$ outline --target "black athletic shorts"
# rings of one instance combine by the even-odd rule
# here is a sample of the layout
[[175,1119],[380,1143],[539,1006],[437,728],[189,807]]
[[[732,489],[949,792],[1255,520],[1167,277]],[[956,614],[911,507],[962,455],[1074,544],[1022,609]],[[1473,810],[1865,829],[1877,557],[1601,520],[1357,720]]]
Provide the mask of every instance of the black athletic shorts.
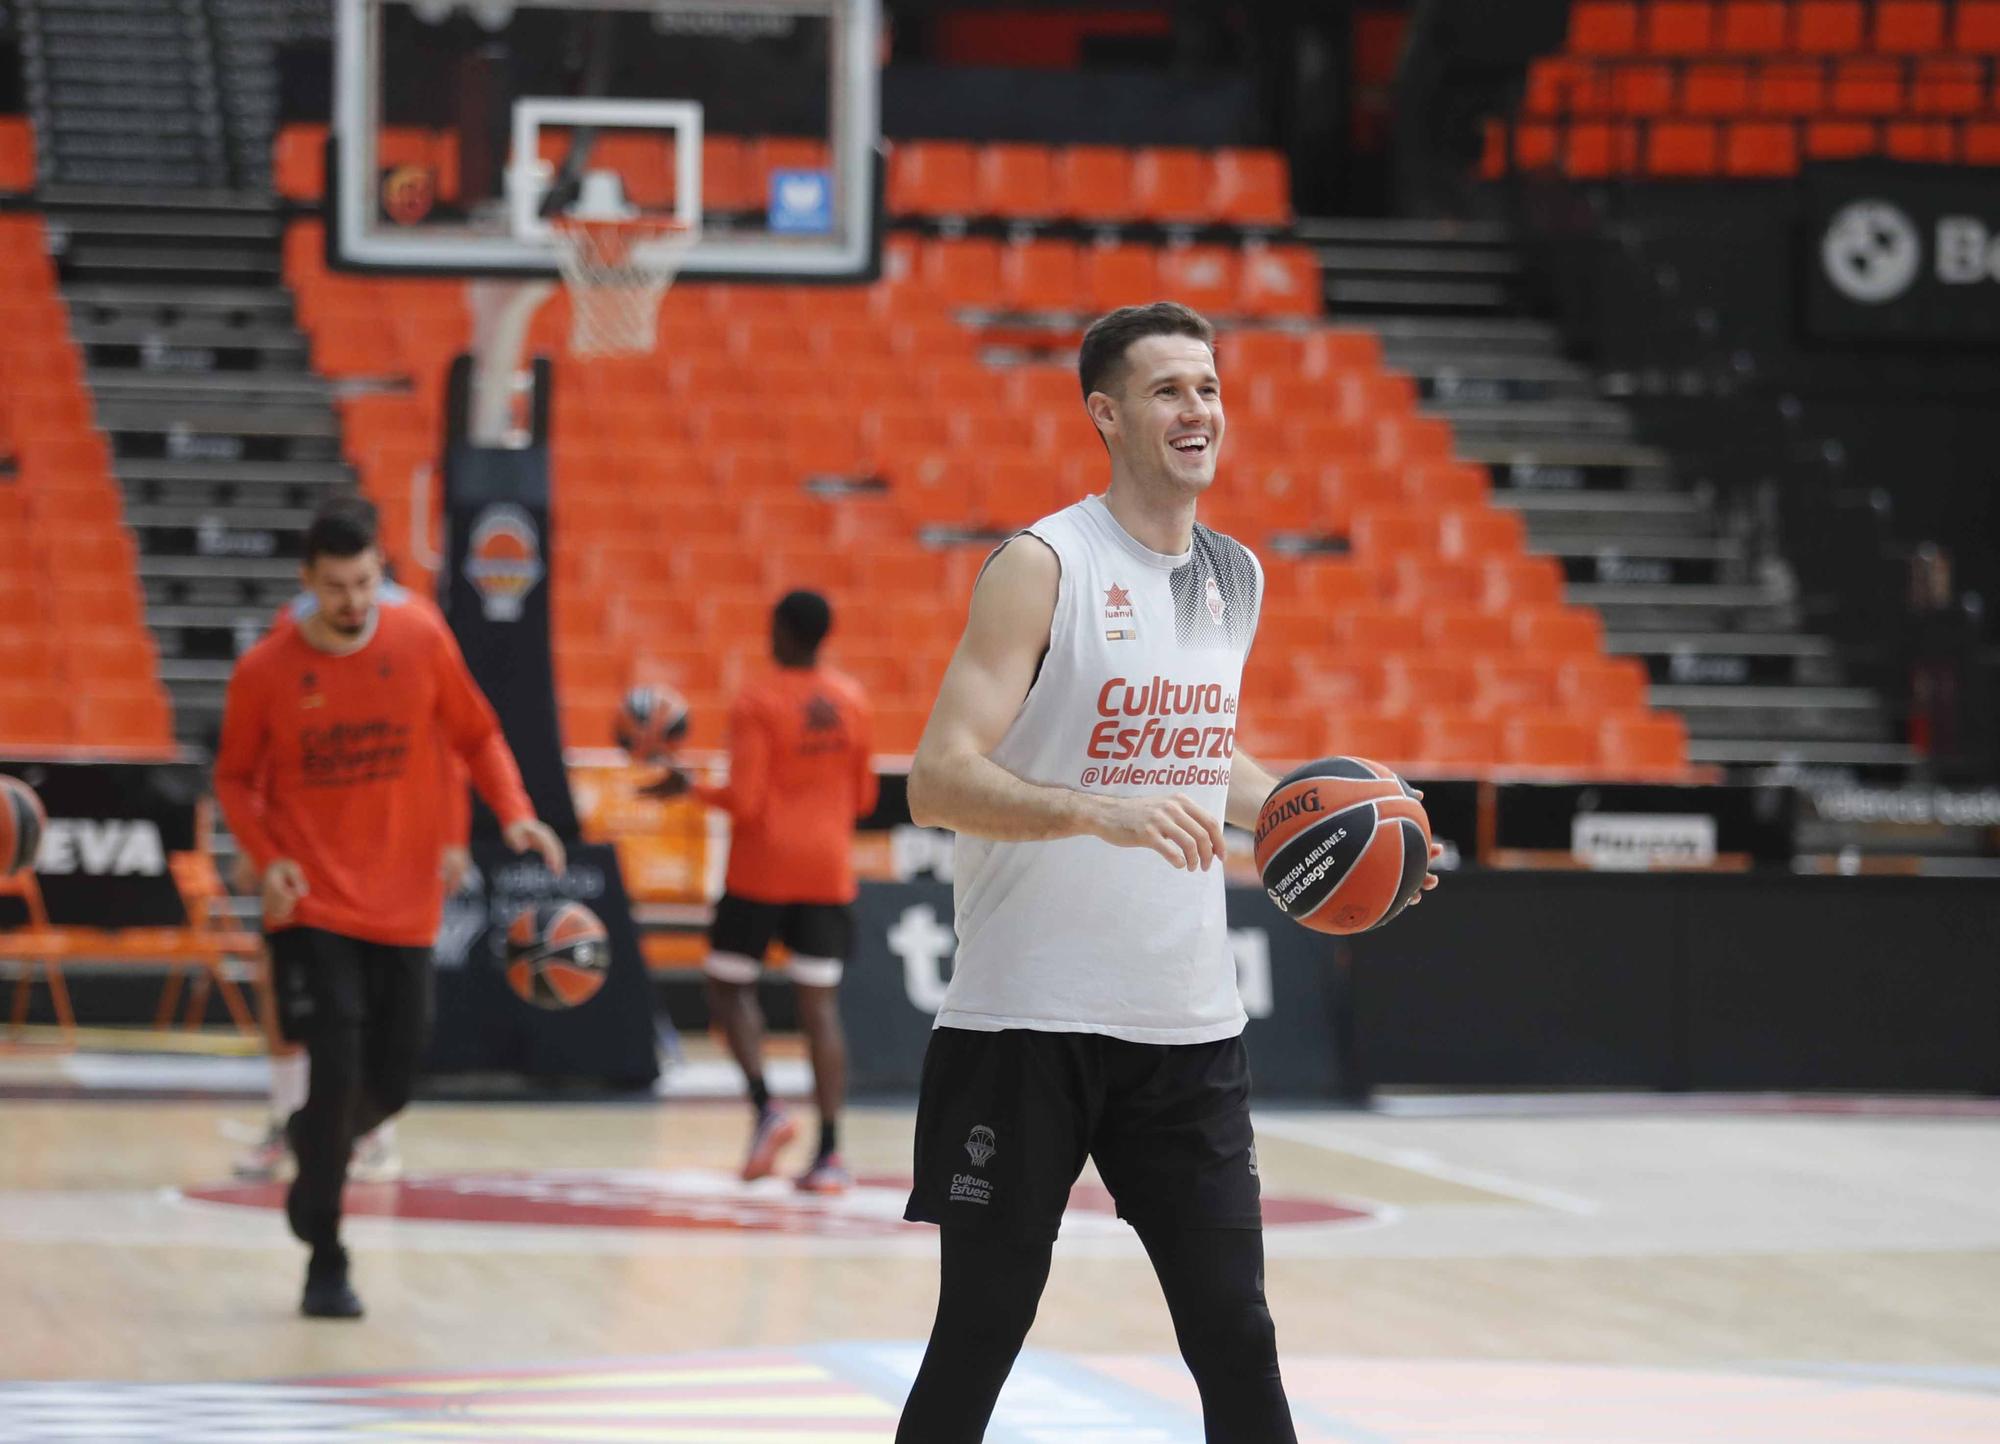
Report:
[[854,931],[852,908],[843,904],[768,903],[726,893],[717,903],[709,931],[710,954],[704,971],[724,982],[755,983],[772,941],[782,941],[791,956],[790,971],[795,982],[810,986],[833,986],[839,983],[843,964],[851,953]]
[[301,1043],[322,1019],[360,1025],[371,1021],[385,1007],[414,1008],[429,1018],[431,949],[375,943],[317,928],[292,926],[267,935],[278,1021],[284,1038]]
[[932,1032],[923,1069],[916,1125],[914,1185],[904,1216],[910,1221],[1004,1229],[1035,1237],[1053,1237],[1086,1157],[1094,1161],[1121,1217],[1135,1226],[1261,1228],[1260,1188],[1249,1109],[1250,1073],[1241,1037],[1190,1045],[1142,1044],[1094,1034],[1013,1030],[987,1032],[939,1027]]

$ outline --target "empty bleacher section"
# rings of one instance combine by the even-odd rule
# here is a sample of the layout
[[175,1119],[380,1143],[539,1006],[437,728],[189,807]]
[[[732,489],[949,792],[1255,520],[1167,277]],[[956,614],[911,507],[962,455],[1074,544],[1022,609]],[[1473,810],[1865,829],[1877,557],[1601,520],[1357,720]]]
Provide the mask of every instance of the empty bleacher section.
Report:
[[[1283,219],[1269,161],[1191,152],[1198,164],[1164,166],[1142,153],[1085,159],[1132,184],[1099,221],[1126,227],[1115,239],[1065,234],[1059,223],[1082,220],[1054,178],[1075,156],[1044,147],[908,147],[892,163],[892,207],[989,217],[1004,195],[1059,225],[1017,233],[925,225],[891,235],[881,283],[852,289],[683,283],[666,298],[658,354],[633,363],[565,363],[554,403],[558,676],[569,742],[601,746],[620,691],[638,676],[663,675],[695,699],[697,744],[718,742],[727,694],[744,668],[762,660],[769,601],[786,585],[820,585],[842,604],[835,654],[874,691],[885,753],[913,747],[980,561],[995,538],[1103,483],[1104,455],[1081,414],[1069,352],[1089,315],[1124,302],[1178,294],[1220,319],[1233,425],[1209,520],[1258,544],[1272,574],[1265,643],[1253,662],[1245,746],[1279,759],[1344,750],[1459,771],[1552,770],[1574,775],[1682,776],[1686,739],[1677,720],[1648,711],[1643,668],[1605,655],[1600,618],[1565,603],[1562,564],[1528,554],[1521,515],[1492,505],[1486,469],[1455,459],[1452,425],[1418,411],[1418,382],[1389,370],[1376,333],[1325,324],[1318,258],[1271,228]],[[318,221],[298,220],[287,234],[284,266],[319,368],[333,377],[412,383],[341,402],[345,453],[389,520],[390,549],[414,576],[408,521],[414,482],[437,454],[439,377],[470,328],[458,284],[330,274]],[[1190,241],[1143,228],[1215,203],[1218,187],[1243,193],[1242,232]],[[280,136],[278,183],[300,201],[312,195],[314,141]],[[1047,189],[980,191],[982,173],[1034,152]],[[568,318],[560,296],[536,320],[532,345],[559,353]]]
[[1578,180],[1620,176],[1756,179],[1792,175],[1807,161],[1877,156],[1922,162],[2000,165],[2000,2],[1975,0],[1580,0],[1572,8],[1566,50],[1531,63],[1518,113],[1489,121],[1482,171],[1492,179],[1512,172],[1554,171]]
[[163,752],[171,743],[171,709],[158,681],[154,642],[144,626],[134,574],[136,551],[110,465],[110,450],[97,423],[40,218],[0,216],[0,247],[8,282],[0,292],[0,529],[11,539],[0,558],[0,745],[41,749],[79,747]]

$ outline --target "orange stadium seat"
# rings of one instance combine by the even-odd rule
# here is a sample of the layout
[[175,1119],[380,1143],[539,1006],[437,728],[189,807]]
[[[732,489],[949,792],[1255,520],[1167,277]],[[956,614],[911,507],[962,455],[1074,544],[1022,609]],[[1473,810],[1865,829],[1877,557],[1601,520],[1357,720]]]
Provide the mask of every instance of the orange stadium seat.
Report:
[[1959,159],[1958,138],[1954,127],[1946,123],[1919,121],[1891,121],[1885,124],[1882,141],[1882,152],[1893,159],[1915,162],[1950,163]]
[[1486,653],[1507,651],[1512,645],[1512,628],[1508,618],[1482,609],[1439,607],[1426,610],[1421,618],[1426,644],[1437,649]]
[[741,138],[709,132],[704,134],[702,168],[704,210],[739,212],[761,209],[765,202],[761,172],[755,169],[747,142]]
[[1209,206],[1216,220],[1242,226],[1276,226],[1288,223],[1292,216],[1289,169],[1283,155],[1278,151],[1226,148],[1214,152],[1214,188]]
[[1662,177],[1703,177],[1715,174],[1719,163],[1719,131],[1713,123],[1697,121],[1660,121],[1649,127],[1646,134],[1645,167],[1649,174]]
[[1558,700],[1557,687],[1558,663],[1545,657],[1515,652],[1503,652],[1480,656],[1474,669],[1477,680],[1476,707],[1482,714],[1504,716],[1523,711],[1549,710],[1556,707]]
[[1095,312],[1105,312],[1123,306],[1149,303],[1160,295],[1161,283],[1157,248],[1147,244],[1093,245],[1083,252],[1083,281],[1089,308]]
[[2000,54],[2000,0],[1958,0],[1955,10],[1952,37],[1953,48],[1961,52],[1973,54]]
[[1789,47],[1789,7],[1785,0],[1724,0],[1719,16],[1718,47],[1725,52],[1743,55],[1763,55],[1784,53]]
[[1132,153],[1124,147],[1081,145],[1065,147],[1054,153],[1053,170],[1056,209],[1061,215],[1087,221],[1111,221],[1127,219],[1135,214]]
[[1605,771],[1614,775],[1644,778],[1672,778],[1684,775],[1688,768],[1687,749],[1688,736],[1685,721],[1671,714],[1655,713],[1634,715],[1613,713],[1601,721],[1599,739],[1601,762]]
[[1501,756],[1501,728],[1497,720],[1455,711],[1440,711],[1426,714],[1417,719],[1416,759],[1430,768],[1461,774],[1482,772],[1495,764]]
[[1678,56],[1697,55],[1707,52],[1713,44],[1714,7],[1706,0],[1653,0],[1643,8],[1643,48],[1652,54]]
[[1741,177],[1785,176],[1795,173],[1799,167],[1798,135],[1793,125],[1785,122],[1733,122],[1725,128],[1721,166],[1725,174]]
[[1007,310],[1023,312],[1069,312],[1081,309],[1084,293],[1078,246],[1065,240],[1042,239],[1017,242],[1006,247],[1002,269],[1003,293]]
[[1327,720],[1320,745],[1307,750],[1318,753],[1356,756],[1392,764],[1415,760],[1421,752],[1413,719],[1360,712],[1340,714]]
[[1873,58],[1852,58],[1839,61],[1835,68],[1831,88],[1831,106],[1836,113],[1850,115],[1887,116],[1900,113],[1904,106],[1903,68],[1895,61]]
[[1929,54],[1945,48],[1946,6],[1939,0],[1877,0],[1874,9],[1873,50],[1885,54]]
[[1557,695],[1564,706],[1592,712],[1642,711],[1646,708],[1649,681],[1643,664],[1629,656],[1569,660],[1562,665],[1557,676]]
[[1566,712],[1524,713],[1502,720],[1503,761],[1513,767],[1572,772],[1592,770],[1599,764],[1599,723],[1594,719],[1579,719]]
[[1140,217],[1165,223],[1201,223],[1211,219],[1210,210],[1213,181],[1212,161],[1206,151],[1180,147],[1142,148],[1133,159],[1132,190],[1136,212]]
[[1685,72],[1681,98],[1681,109],[1689,115],[1703,117],[1729,117],[1748,112],[1751,107],[1751,78],[1749,66],[1740,63],[1714,62],[1690,65]]
[[888,205],[892,215],[957,216],[975,213],[978,203],[978,157],[976,148],[968,143],[945,141],[906,141],[897,143],[890,156]]
[[1784,61],[1767,63],[1759,68],[1753,83],[1753,110],[1764,115],[1801,117],[1814,115],[1826,107],[1825,75],[1821,65],[1808,62]]
[[1033,144],[995,143],[982,147],[978,167],[979,211],[984,214],[1013,217],[1046,217],[1057,213],[1053,154],[1048,147]]
[[1159,253],[1158,272],[1161,293],[1207,314],[1224,314],[1232,309],[1241,289],[1238,248],[1219,245],[1190,245],[1171,247]]
[[1795,6],[1793,39],[1795,49],[1808,54],[1850,54],[1864,50],[1865,7],[1861,0],[1803,0]]
[[1805,140],[1805,156],[1814,159],[1852,159],[1875,153],[1879,140],[1877,127],[1869,121],[1829,121],[1814,122],[1808,125]]
[[1002,260],[1006,247],[997,240],[977,237],[946,241],[926,241],[918,256],[917,280],[928,292],[947,305],[990,308],[1002,292]]
[[1916,62],[1911,88],[1911,109],[1920,114],[1938,116],[1975,114],[1984,109],[1987,98],[1980,61],[1969,57],[1924,58]]
[[1603,642],[1603,622],[1595,611],[1568,606],[1526,608],[1516,613],[1514,620],[1515,639],[1520,645],[1552,653],[1601,654]]
[[0,118],[0,191],[23,193],[34,190],[36,181],[35,141],[31,123],[24,118]]
[[2000,165],[2000,121],[1973,121],[1965,126],[1962,138],[1963,150],[1962,159],[1967,164]]
[[1632,53],[1637,47],[1639,36],[1639,6],[1630,0],[1579,0],[1570,9],[1568,46],[1571,51],[1580,54],[1619,55]]
[[1245,315],[1265,317],[1282,316],[1317,316],[1323,309],[1322,276],[1313,252],[1299,245],[1246,248],[1242,262],[1238,309]]

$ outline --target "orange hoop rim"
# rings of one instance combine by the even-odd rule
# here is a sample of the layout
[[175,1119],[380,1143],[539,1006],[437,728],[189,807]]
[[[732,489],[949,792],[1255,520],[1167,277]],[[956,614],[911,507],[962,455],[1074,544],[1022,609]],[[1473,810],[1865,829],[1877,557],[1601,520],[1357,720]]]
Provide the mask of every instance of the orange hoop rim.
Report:
[[643,243],[671,238],[693,240],[699,232],[692,223],[674,218],[650,217],[614,218],[593,218],[564,214],[549,218],[552,230],[580,246],[587,246],[601,264],[622,265],[628,261],[634,248]]

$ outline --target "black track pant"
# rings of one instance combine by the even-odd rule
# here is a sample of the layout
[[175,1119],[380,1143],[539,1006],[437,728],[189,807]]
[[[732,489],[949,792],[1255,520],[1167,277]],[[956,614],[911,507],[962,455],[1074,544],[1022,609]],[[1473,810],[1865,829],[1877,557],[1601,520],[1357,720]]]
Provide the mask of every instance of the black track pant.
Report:
[[[1279,1372],[1274,1326],[1264,1297],[1262,1235],[1254,1229],[1140,1227],[1139,1231],[1166,1296],[1183,1356],[1202,1395],[1207,1444],[1297,1444]],[[948,1227],[942,1229],[939,1309],[922,1366],[907,1401],[896,1437],[897,1444],[976,1444],[983,1439],[994,1405],[1032,1322],[1049,1272],[1052,1240],[1026,1240],[996,1231]]]
[[281,1028],[288,1039],[305,1044],[310,1060],[310,1091],[305,1106],[292,1116],[289,1131],[298,1171],[287,1198],[287,1216],[294,1234],[317,1249],[337,1243],[343,1192],[353,1140],[402,1110],[409,1100],[432,1018],[432,970],[429,949],[376,944],[313,928],[290,928],[273,933],[269,940]]

